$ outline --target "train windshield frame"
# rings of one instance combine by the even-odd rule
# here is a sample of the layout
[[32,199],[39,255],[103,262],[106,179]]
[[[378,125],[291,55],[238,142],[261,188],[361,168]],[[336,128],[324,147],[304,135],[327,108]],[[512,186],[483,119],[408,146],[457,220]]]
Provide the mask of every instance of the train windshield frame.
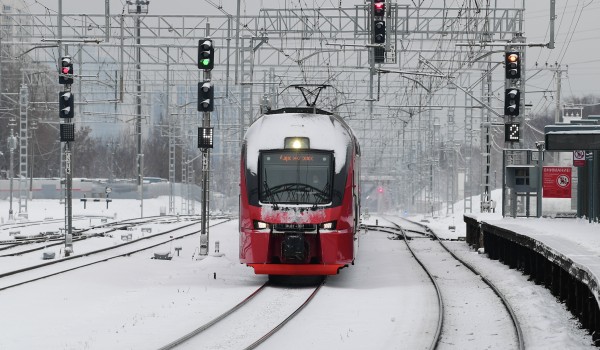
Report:
[[310,150],[285,150],[261,151],[259,157],[259,202],[266,204],[275,204],[320,205],[330,205],[332,201],[334,170],[334,156],[332,151]]

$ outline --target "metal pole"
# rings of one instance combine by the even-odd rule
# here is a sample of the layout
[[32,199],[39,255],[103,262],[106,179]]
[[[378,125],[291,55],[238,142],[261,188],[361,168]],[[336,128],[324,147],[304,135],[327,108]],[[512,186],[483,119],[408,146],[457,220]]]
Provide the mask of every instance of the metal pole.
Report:
[[[33,182],[34,160],[35,160],[34,153],[34,147],[30,147],[31,151],[30,157],[31,161],[31,165],[29,168],[30,179],[29,188],[29,200],[33,200]],[[37,121],[32,121],[30,126],[29,128],[30,130],[31,140],[35,140],[35,136],[34,134],[37,129]]]
[[557,66],[555,71],[556,83],[556,94],[555,92],[556,97],[555,102],[556,100],[555,115],[555,123],[557,123],[561,122],[561,84],[562,72],[560,68],[560,66]]
[[141,82],[141,18],[142,8],[140,0],[136,0],[136,19],[135,23],[136,27],[136,86],[137,84],[136,91],[136,126],[137,148],[137,180],[140,202],[140,217],[144,217],[143,210],[143,164],[142,141],[142,124],[141,120],[142,110],[142,106],[141,95],[142,91]]
[[62,5],[62,0],[58,0],[58,21],[57,38],[59,39],[58,46],[58,58],[62,57],[63,53],[62,48],[62,40],[61,42],[62,36],[62,24],[63,26],[62,20],[63,16]]
[[595,151],[591,151],[587,153],[588,179],[587,177],[588,187],[588,211],[587,215],[588,217],[588,222],[591,223],[595,220],[594,215],[594,159]]
[[118,82],[119,86],[119,102],[123,102],[124,96],[124,70],[125,72],[124,66],[125,62],[124,57],[124,23],[125,19],[123,15],[121,15],[120,28],[120,39],[119,60],[120,64],[119,73],[119,78]]
[[[200,251],[200,256],[205,256],[208,254],[209,242],[209,232],[208,228],[209,212],[209,203],[208,199],[209,191],[209,180],[210,152],[208,148],[204,148],[201,150],[202,154],[202,197],[201,220]],[[203,112],[202,126],[206,128],[210,127],[210,119],[211,117],[210,112]],[[204,81],[211,81],[211,70],[204,70]],[[207,22],[206,29],[206,33],[207,37],[210,37],[210,26]]]
[[554,49],[555,47],[555,21],[556,17],[555,10],[555,0],[550,0],[550,31],[548,47],[550,49]]
[[174,131],[173,123],[172,119],[170,115],[170,48],[171,47],[167,46],[166,69],[166,81],[165,112],[166,120],[162,122],[166,122],[168,126],[169,160],[169,208],[168,210],[169,214],[173,214],[175,210],[174,209],[174,200],[175,164],[175,149],[173,133]]
[[29,129],[28,115],[29,93],[28,86],[23,83],[21,86],[19,94],[19,137],[18,141],[19,147],[19,215],[26,218],[28,217],[28,198],[29,198],[27,182],[28,172],[28,146],[29,136],[28,127]]
[[[239,46],[240,38],[240,20],[241,0],[237,0],[236,27],[235,53],[235,75],[234,73],[235,84],[236,86],[239,82],[239,70],[240,48],[240,44]],[[242,131],[243,129],[243,125],[241,129]]]
[[66,204],[67,216],[65,238],[65,256],[68,257],[73,252],[72,233],[72,167],[71,156],[70,143],[65,141],[65,146],[64,150],[65,154],[65,163],[66,185],[66,191],[65,195],[66,199]]
[[600,191],[598,187],[599,181],[599,173],[600,167],[598,163],[598,156],[600,152],[596,151],[592,151],[592,161],[590,165],[591,166],[593,165],[592,175],[590,183],[592,187],[590,193],[592,197],[592,207],[593,211],[590,212],[594,222],[600,222],[600,210],[599,205]]
[[[227,24],[227,47],[226,52],[227,50],[226,57],[227,57],[226,64],[226,69],[225,90],[225,98],[229,98],[229,92],[230,70],[230,55],[231,41],[232,21],[231,17],[228,17]],[[239,51],[237,51],[240,47],[236,47],[236,58],[238,57]],[[239,37],[235,39],[239,41]],[[237,41],[235,45],[239,44]],[[238,24],[239,26],[239,21]],[[237,70],[237,65],[236,68]]]
[[594,179],[594,152],[591,151],[586,153],[586,163],[588,170],[588,176],[587,180],[588,186],[588,212],[587,210],[588,222],[590,223],[592,222],[592,218],[594,211],[594,185],[592,180]]
[[[1,94],[2,88],[2,69],[0,69],[0,108],[2,105],[2,92]],[[2,55],[0,50],[0,67],[2,67],[3,66],[2,61]],[[2,39],[0,34],[0,49],[2,46]]]
[[105,41],[107,44],[110,40],[110,34],[111,30],[110,21],[110,2],[109,0],[105,0],[105,28],[106,26],[105,35]]
[[544,152],[542,147],[538,151],[538,161],[537,166],[538,170],[537,175],[537,199],[536,204],[537,210],[536,217],[540,218],[542,215],[542,191],[543,187],[542,178],[543,164]]
[[13,194],[14,164],[14,150],[16,146],[16,142],[14,137],[13,134],[13,130],[11,127],[11,132],[8,141],[10,156],[10,166],[9,170],[10,182],[10,197],[9,216],[9,220],[14,220],[13,207],[12,209],[13,199]]
[[[63,48],[62,37],[63,17],[62,4],[62,0],[58,0],[58,30],[57,28],[59,41],[58,44],[58,56],[60,60],[63,56]],[[64,159],[65,155],[62,147],[58,147],[60,148],[60,156],[59,163],[60,161],[59,172],[59,176],[62,180],[63,176],[64,166]],[[65,201],[65,184],[60,180],[60,196],[59,203],[64,205]]]
[[502,206],[502,217],[505,217],[506,215],[507,200],[506,195],[507,190],[506,179],[506,149],[505,149],[503,150],[502,151],[502,202],[501,200]]

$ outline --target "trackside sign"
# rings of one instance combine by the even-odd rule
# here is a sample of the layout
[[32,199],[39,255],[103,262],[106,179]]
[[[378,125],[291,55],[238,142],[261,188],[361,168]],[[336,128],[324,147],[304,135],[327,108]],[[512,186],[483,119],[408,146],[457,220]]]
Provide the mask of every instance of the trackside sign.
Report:
[[583,150],[575,150],[577,151],[573,151],[573,166],[577,167],[581,167],[585,166],[586,160],[586,152]]
[[542,180],[543,186],[543,198],[571,198],[571,191],[572,167],[557,167],[547,166],[543,168]]

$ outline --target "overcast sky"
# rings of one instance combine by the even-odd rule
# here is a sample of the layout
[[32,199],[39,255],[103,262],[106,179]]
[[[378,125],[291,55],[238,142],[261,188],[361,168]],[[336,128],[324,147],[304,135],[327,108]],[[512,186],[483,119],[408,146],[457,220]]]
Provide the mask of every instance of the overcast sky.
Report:
[[[557,0],[556,5],[556,47],[553,51],[546,48],[529,48],[527,52],[527,66],[529,70],[526,76],[533,76],[536,61],[539,67],[545,67],[546,63],[553,65],[557,62],[564,68],[568,68],[568,73],[563,76],[563,97],[596,94],[600,96],[600,20],[600,1],[588,0]],[[211,3],[222,7],[225,12],[232,14],[236,13],[237,0],[150,0],[149,14],[180,14],[201,15],[221,13]],[[549,39],[549,8],[550,0],[525,1],[525,35],[527,42],[540,43],[547,43]],[[535,79],[528,81],[528,91],[539,91],[528,95],[527,100],[534,103],[534,112],[549,107],[553,108],[554,84],[552,71],[548,70],[538,73]],[[242,0],[242,11],[249,15],[257,12],[260,7],[289,8],[331,7],[340,5],[341,0]],[[103,13],[105,0],[63,0],[63,12],[68,13]],[[53,11],[57,10],[59,0],[22,0],[29,6],[31,13],[43,13],[46,7]],[[422,0],[424,7],[441,7],[445,3],[453,8],[471,2],[466,0]],[[111,13],[122,13],[126,0],[110,0]],[[508,8],[521,5],[521,1],[511,0],[496,0],[498,6]],[[346,7],[364,2],[357,0],[343,0],[342,6]],[[412,4],[414,0],[402,0],[399,4]]]

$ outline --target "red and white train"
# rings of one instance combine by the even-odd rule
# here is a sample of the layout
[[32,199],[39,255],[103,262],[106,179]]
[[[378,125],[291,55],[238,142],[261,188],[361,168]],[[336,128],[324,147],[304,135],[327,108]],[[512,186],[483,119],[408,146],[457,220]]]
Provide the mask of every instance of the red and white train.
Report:
[[314,108],[287,108],[266,112],[248,128],[242,147],[240,187],[240,261],[254,268],[255,274],[282,275],[336,275],[340,269],[354,263],[357,252],[360,214],[359,172],[360,158],[359,144],[352,130],[344,120],[335,114]]

